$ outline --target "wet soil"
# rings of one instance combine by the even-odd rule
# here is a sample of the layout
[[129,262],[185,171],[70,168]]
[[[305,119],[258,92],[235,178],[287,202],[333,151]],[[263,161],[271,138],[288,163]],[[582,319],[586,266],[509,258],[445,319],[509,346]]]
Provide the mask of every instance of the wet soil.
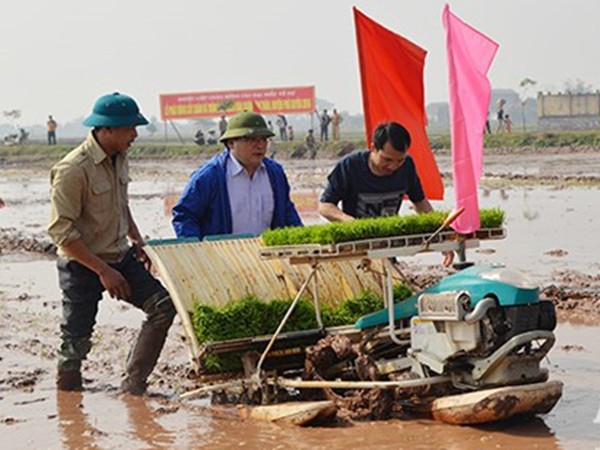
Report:
[[[475,263],[503,263],[522,270],[538,283],[544,296],[555,302],[561,320],[556,331],[557,342],[544,365],[549,368],[552,378],[565,382],[564,396],[555,409],[545,416],[477,427],[457,427],[406,416],[380,421],[343,421],[328,427],[300,429],[242,419],[236,407],[210,406],[206,400],[180,401],[176,395],[197,386],[188,376],[187,347],[179,321],[174,324],[159,364],[150,379],[150,396],[136,398],[117,393],[129,344],[141,323],[142,315],[125,304],[106,298],[102,300],[96,328],[94,348],[84,366],[84,393],[58,393],[54,386],[56,351],[59,340],[60,300],[52,248],[43,230],[49,215],[47,166],[0,166],[0,195],[8,205],[0,211],[0,427],[5,448],[331,448],[597,448],[600,444],[600,382],[597,375],[600,304],[600,273],[597,232],[600,227],[600,216],[597,212],[600,159],[592,152],[532,155],[525,152],[518,155],[494,155],[486,159],[486,171],[480,195],[481,207],[499,206],[507,212],[507,240],[488,242],[468,254]],[[152,238],[167,238],[173,235],[167,218],[171,204],[200,160],[189,159],[172,162],[137,161],[132,166],[131,205],[142,231]],[[315,212],[317,196],[334,161],[284,161],[296,202],[306,222],[320,221]],[[441,255],[429,254],[401,261],[407,271],[420,285],[427,285],[449,272],[440,267]],[[452,207],[452,189],[448,185],[446,201],[433,203],[436,208]],[[438,156],[441,171],[450,173],[449,157]],[[577,179],[587,182],[564,182]]]

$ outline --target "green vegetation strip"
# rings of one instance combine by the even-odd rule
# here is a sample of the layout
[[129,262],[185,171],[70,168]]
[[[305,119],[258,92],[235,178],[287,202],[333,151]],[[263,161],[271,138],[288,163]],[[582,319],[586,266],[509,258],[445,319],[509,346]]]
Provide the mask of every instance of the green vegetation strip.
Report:
[[[600,132],[596,131],[565,131],[543,132],[517,132],[510,133],[490,134],[484,136],[484,145],[485,149],[530,147],[539,148],[562,147],[596,147],[600,146]],[[451,140],[449,134],[429,135],[431,148],[435,150],[447,149],[451,149]]]
[[[262,236],[263,243],[267,246],[300,245],[305,244],[318,244],[325,245],[358,240],[431,233],[438,229],[443,223],[449,212],[437,211],[425,214],[362,219],[350,222],[341,222],[310,226],[281,228],[266,231]],[[480,210],[480,216],[481,228],[496,228],[501,227],[504,220],[504,212],[497,208]]]
[[[573,149],[590,147],[595,148],[600,147],[600,131],[584,131],[517,132],[486,135],[484,141],[484,147],[492,153],[494,149],[500,149],[530,147],[539,149],[548,148],[568,148]],[[223,145],[212,145],[198,146],[190,142],[191,138],[186,136],[186,144],[171,142],[165,143],[158,139],[154,140],[139,140],[129,152],[130,156],[141,159],[150,159],[195,157],[199,156],[207,158],[221,151]],[[10,161],[29,160],[44,160],[57,161],[74,148],[81,142],[83,138],[77,139],[61,140],[62,144],[55,146],[48,146],[39,142],[16,146],[0,146],[0,159],[6,159]],[[343,133],[343,142],[334,142],[318,143],[318,157],[329,157],[334,158],[350,149],[366,149],[366,143],[361,133]],[[276,154],[277,159],[287,159],[297,146],[303,145],[304,133],[299,133],[297,141],[285,142],[275,141]],[[435,150],[448,150],[452,146],[449,133],[436,133],[429,135],[430,147]]]
[[[239,300],[231,302],[221,308],[196,303],[192,315],[192,321],[197,338],[202,343],[216,342],[235,339],[268,335],[274,332],[293,300],[272,300],[268,302],[262,301],[252,296],[247,296]],[[349,299],[334,307],[322,305],[322,318],[325,326],[329,327],[353,324],[362,316],[383,308],[383,299],[370,292],[366,292],[358,297]],[[283,332],[307,330],[318,328],[313,303],[305,299],[300,299],[284,328]],[[239,354],[226,354],[220,355],[210,354],[205,357],[204,364],[208,372],[221,372],[239,370],[241,366]],[[413,294],[405,285],[395,285],[394,290],[394,299],[397,303]]]

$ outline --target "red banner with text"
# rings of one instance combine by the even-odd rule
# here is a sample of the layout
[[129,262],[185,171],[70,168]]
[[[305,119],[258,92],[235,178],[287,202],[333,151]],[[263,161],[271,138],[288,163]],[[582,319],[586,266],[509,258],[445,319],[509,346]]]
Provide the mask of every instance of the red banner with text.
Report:
[[224,91],[172,94],[160,94],[161,120],[204,118],[218,117],[224,114],[229,115],[244,111],[253,111],[265,115],[305,113],[315,111],[315,89],[313,85],[303,87],[290,87],[263,89]]

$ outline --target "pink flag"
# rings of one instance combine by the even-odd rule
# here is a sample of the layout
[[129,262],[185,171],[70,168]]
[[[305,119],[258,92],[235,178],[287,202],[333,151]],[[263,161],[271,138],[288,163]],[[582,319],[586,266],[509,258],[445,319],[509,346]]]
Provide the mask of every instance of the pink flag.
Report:
[[483,138],[485,123],[487,119],[491,90],[487,74],[499,45],[470,26],[450,12],[449,6],[446,5],[443,12],[443,23],[446,30],[446,39],[449,79],[449,98],[451,122],[451,137],[453,172],[456,203],[456,210],[464,206],[465,212],[456,219],[452,226],[458,233],[472,233],[480,227],[477,191],[482,171]]

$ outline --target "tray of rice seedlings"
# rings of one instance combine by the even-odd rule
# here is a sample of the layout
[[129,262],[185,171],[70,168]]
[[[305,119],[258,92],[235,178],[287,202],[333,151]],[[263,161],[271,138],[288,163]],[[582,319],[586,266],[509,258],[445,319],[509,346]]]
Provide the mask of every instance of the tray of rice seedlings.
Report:
[[[431,213],[414,215],[359,219],[351,222],[339,222],[301,227],[291,227],[269,230],[262,234],[262,242],[267,247],[277,247],[307,245],[332,245],[347,242],[401,236],[422,235],[435,232],[443,223],[449,212],[443,211],[436,211]],[[498,208],[480,210],[480,229],[498,229],[502,227],[505,215],[503,211]],[[444,231],[451,231],[450,226]]]
[[[247,296],[220,307],[197,303],[192,313],[192,321],[197,340],[210,350],[203,354],[203,366],[205,373],[219,373],[240,371],[242,367],[240,346],[236,347],[238,351],[218,353],[209,351],[218,343],[270,335],[274,332],[293,300],[278,300],[264,301],[252,296]],[[321,311],[324,327],[352,325],[361,317],[384,308],[383,299],[368,290],[357,297],[348,299],[335,307],[322,305]],[[301,298],[283,329],[284,333],[319,329],[314,306],[311,301]],[[403,284],[394,285],[394,301],[399,302],[411,296],[412,292]]]

